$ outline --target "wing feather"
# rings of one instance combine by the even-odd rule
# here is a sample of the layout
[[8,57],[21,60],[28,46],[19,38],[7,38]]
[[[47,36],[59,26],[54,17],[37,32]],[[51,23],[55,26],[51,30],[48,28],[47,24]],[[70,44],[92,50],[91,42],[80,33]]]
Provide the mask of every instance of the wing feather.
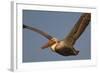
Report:
[[63,39],[65,42],[69,42],[68,41],[73,44],[75,43],[75,42],[80,36],[84,31],[85,29],[88,25],[91,19],[91,13],[83,13],[80,17],[79,19],[74,26],[71,31],[68,35],[69,36],[67,36]]
[[24,28],[31,30],[40,34],[46,38],[50,40],[53,38],[52,36],[45,32],[34,27],[29,26],[25,25],[23,25],[23,29]]

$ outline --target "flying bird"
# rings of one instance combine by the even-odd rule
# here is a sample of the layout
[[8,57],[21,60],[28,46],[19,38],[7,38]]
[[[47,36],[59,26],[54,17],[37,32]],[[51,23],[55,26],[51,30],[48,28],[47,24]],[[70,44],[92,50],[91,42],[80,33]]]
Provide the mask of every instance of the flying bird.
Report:
[[23,28],[25,28],[33,31],[38,33],[48,39],[48,42],[40,48],[43,48],[41,49],[49,48],[54,52],[55,52],[63,56],[74,56],[78,55],[79,51],[80,50],[75,49],[74,46],[75,43],[80,36],[84,31],[85,29],[88,25],[91,20],[91,14],[89,13],[82,13],[82,14],[79,19],[74,26],[68,35],[69,36],[67,36],[61,40],[58,39],[48,34],[48,33],[34,27],[31,27],[23,24]]

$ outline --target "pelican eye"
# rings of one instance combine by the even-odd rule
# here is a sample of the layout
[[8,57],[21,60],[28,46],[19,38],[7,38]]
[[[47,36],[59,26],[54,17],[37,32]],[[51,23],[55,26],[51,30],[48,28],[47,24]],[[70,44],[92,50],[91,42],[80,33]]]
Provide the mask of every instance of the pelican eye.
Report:
[[56,43],[52,45],[51,48],[52,51],[55,51],[57,44],[58,43]]

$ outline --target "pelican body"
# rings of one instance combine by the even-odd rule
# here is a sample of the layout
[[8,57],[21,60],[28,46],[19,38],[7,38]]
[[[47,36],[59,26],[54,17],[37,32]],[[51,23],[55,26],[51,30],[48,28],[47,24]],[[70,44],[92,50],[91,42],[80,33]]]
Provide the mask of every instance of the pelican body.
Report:
[[49,48],[52,50],[52,51],[64,56],[74,56],[78,55],[79,51],[80,50],[77,50],[73,47],[76,41],[84,31],[85,29],[88,25],[91,19],[91,14],[89,13],[83,13],[80,17],[78,21],[76,23],[71,31],[68,36],[67,35],[64,39],[60,40],[56,39],[58,38],[53,37],[47,33],[36,28],[25,25],[23,25],[23,28],[25,28],[36,32],[47,38],[49,40],[46,44],[41,47],[42,49]]

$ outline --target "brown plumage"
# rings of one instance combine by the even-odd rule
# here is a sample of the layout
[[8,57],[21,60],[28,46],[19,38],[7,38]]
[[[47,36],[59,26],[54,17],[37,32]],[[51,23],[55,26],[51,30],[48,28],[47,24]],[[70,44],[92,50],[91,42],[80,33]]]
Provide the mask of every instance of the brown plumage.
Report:
[[49,40],[45,45],[40,48],[44,49],[50,47],[51,50],[61,55],[65,56],[78,55],[79,51],[77,50],[73,47],[76,41],[84,31],[85,29],[88,25],[91,19],[91,14],[89,13],[83,13],[80,17],[76,24],[75,24],[73,28],[69,34],[69,35],[64,38],[65,39],[59,40],[57,38],[53,37],[45,32],[42,31],[36,28],[25,25],[23,25],[24,28],[29,29],[38,33],[45,37]]

